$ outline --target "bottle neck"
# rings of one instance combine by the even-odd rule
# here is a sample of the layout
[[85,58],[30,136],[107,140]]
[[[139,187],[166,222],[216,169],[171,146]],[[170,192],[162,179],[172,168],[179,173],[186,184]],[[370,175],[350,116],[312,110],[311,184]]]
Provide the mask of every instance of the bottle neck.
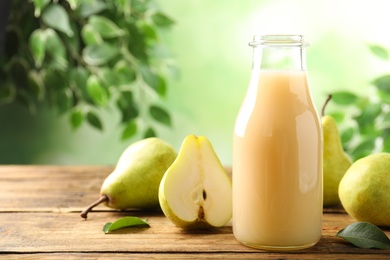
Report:
[[253,47],[253,69],[283,70],[300,70],[298,71],[306,70],[306,47],[309,45],[303,40],[303,36],[297,35],[269,35],[261,37],[255,36],[254,41],[248,44]]

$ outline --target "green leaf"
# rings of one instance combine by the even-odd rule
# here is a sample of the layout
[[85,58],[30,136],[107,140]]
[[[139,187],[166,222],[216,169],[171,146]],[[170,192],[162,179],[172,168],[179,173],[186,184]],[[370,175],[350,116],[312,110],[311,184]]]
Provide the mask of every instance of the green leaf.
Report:
[[149,107],[149,112],[152,118],[157,121],[165,125],[170,126],[171,126],[171,119],[169,114],[162,108],[158,106],[154,105],[153,105]]
[[131,14],[131,4],[132,0],[119,0],[117,1],[116,2],[117,6],[118,4],[118,9],[122,11],[125,16],[127,16]]
[[389,92],[390,90],[390,75],[384,75],[374,80],[373,84],[379,89],[385,91]]
[[128,33],[131,37],[127,37],[127,45],[126,50],[130,51],[133,56],[138,59],[145,63],[148,63],[149,53],[147,52],[151,51],[148,48],[144,34],[140,31],[138,27],[137,28],[133,22],[132,23],[128,23],[126,26]]
[[87,114],[87,118],[86,116],[88,123],[89,123],[94,127],[98,129],[99,130],[103,130],[103,126],[100,119],[99,118],[94,112],[89,111]]
[[66,50],[64,44],[61,40],[57,33],[57,32],[52,29],[49,28],[45,30],[46,40],[46,45],[45,49],[46,49],[47,58],[50,62],[50,67],[52,68],[56,68],[65,71],[68,65],[68,61],[66,55]]
[[106,223],[103,228],[103,232],[106,234],[112,231],[124,228],[133,227],[138,227],[136,228],[145,227],[150,227],[150,225],[146,222],[148,221],[138,218],[139,217],[127,216],[129,217],[124,217],[119,219],[112,223],[110,222]]
[[158,35],[154,27],[147,23],[143,20],[139,20],[141,21],[137,21],[137,25],[140,30],[143,31],[144,35],[150,40],[155,41],[158,39]]
[[390,128],[385,128],[383,131],[383,145],[382,152],[385,152],[390,153],[390,137],[389,139],[390,132]]
[[121,85],[121,83],[119,75],[112,70],[111,68],[106,67],[101,69],[100,69],[97,75],[101,83],[107,88],[113,87],[115,88]]
[[52,3],[44,11],[42,15],[42,19],[45,24],[51,28],[55,29],[64,33],[70,37],[72,37],[74,34],[71,28],[68,15],[65,9],[61,5]]
[[71,8],[73,10],[77,9],[78,3],[80,1],[76,0],[66,0]]
[[35,63],[36,68],[40,68],[45,57],[46,40],[47,36],[45,32],[41,29],[36,29],[31,35],[29,39],[29,44],[32,56],[33,56]]
[[103,40],[97,31],[95,31],[93,27],[89,24],[87,24],[82,28],[81,32],[81,36],[83,40],[86,45],[98,45],[104,42],[103,41]]
[[368,222],[356,222],[339,231],[335,236],[341,237],[352,243],[354,245],[361,248],[369,248],[386,249],[390,249],[390,240],[383,231],[376,226]]
[[125,126],[122,132],[122,134],[121,139],[124,140],[128,139],[132,137],[136,134],[137,130],[137,125],[135,121],[136,120],[130,120]]
[[64,43],[67,47],[68,51],[70,55],[69,59],[75,59],[80,56],[81,49],[83,48],[82,40],[80,35],[81,33],[80,28],[78,24],[74,22],[75,23],[71,23],[71,27],[73,32],[74,32],[74,36],[72,37],[62,37],[62,39]]
[[151,17],[152,21],[158,26],[162,27],[166,27],[170,26],[174,24],[174,21],[170,18],[164,14],[160,12],[155,12]]
[[332,94],[332,102],[333,100],[336,104],[343,105],[348,105],[354,103],[358,98],[355,94],[350,92],[344,91],[340,91]]
[[54,91],[52,92],[53,89],[60,90],[64,88],[65,88],[65,82],[62,77],[58,70],[51,69],[47,69],[40,72],[43,74],[43,78],[46,89],[50,92],[48,93],[56,93],[56,91]]
[[341,132],[341,139],[343,144],[347,143],[352,140],[352,139],[354,135],[354,129],[350,127],[351,128],[348,128]]
[[117,101],[117,105],[120,110],[122,115],[122,119],[121,122],[127,122],[135,118],[139,115],[139,111],[134,102],[133,95],[131,91],[121,91],[119,97]]
[[153,128],[149,127],[144,133],[143,139],[144,138],[156,137],[157,136]]
[[166,82],[164,78],[159,75],[157,75],[158,83],[155,89],[155,91],[160,95],[158,96],[164,97],[166,96],[167,88]]
[[120,77],[122,84],[128,84],[132,82],[136,79],[136,74],[134,70],[131,65],[127,62],[122,60],[115,65],[114,70],[118,77]]
[[87,92],[87,81],[89,77],[89,74],[86,68],[80,66],[72,69],[70,73],[70,84],[72,88],[73,89],[77,90],[76,92],[77,98],[87,100],[89,100],[89,96]]
[[329,117],[330,116],[337,122],[335,123],[340,123],[344,120],[345,116],[345,113],[339,112],[331,112],[333,113],[329,113]]
[[373,150],[375,146],[375,139],[373,138],[369,138],[362,141],[350,152],[351,156],[353,156],[355,160],[366,156],[372,153]]
[[83,17],[85,18],[90,16],[94,14],[97,14],[108,8],[107,4],[104,1],[100,0],[94,0],[92,1],[84,1],[81,3],[80,4],[77,9],[79,14]]
[[124,35],[124,31],[117,26],[114,22],[107,18],[103,16],[92,15],[89,19],[88,23],[95,31],[99,33],[99,35],[103,38],[115,38]]
[[64,88],[62,89],[57,91],[56,94],[56,98],[55,100],[57,108],[59,112],[60,113],[64,113],[68,111],[73,105],[73,98],[72,91],[68,88]]
[[75,129],[79,128],[84,120],[84,115],[81,109],[79,108],[74,108],[70,115],[70,122],[73,129]]
[[101,106],[103,106],[107,103],[108,99],[108,94],[106,90],[102,87],[96,75],[90,75],[87,81],[87,90],[89,95],[93,101],[97,104]]
[[34,16],[36,17],[40,17],[41,14],[43,9],[49,4],[51,0],[33,0],[34,6]]
[[373,44],[368,46],[372,53],[373,53],[378,57],[382,59],[387,60],[389,59],[389,55],[386,49],[379,45],[375,45]]
[[140,66],[140,71],[145,83],[149,86],[161,96],[164,96],[166,93],[166,83],[164,79],[159,75],[155,73],[148,67],[144,66]]
[[119,52],[117,48],[107,43],[102,43],[104,44],[96,45],[91,45],[86,47],[83,51],[83,58],[86,63],[90,65],[94,65],[95,66],[104,64],[108,62],[119,54]]
[[375,104],[371,104],[366,107],[362,110],[360,114],[355,117],[354,117],[358,124],[360,128],[361,128],[367,125],[371,125],[374,124],[374,120],[381,114],[382,110],[382,105],[381,103],[377,103]]
[[382,90],[378,90],[378,95],[380,99],[383,103],[390,104],[390,93],[387,91]]

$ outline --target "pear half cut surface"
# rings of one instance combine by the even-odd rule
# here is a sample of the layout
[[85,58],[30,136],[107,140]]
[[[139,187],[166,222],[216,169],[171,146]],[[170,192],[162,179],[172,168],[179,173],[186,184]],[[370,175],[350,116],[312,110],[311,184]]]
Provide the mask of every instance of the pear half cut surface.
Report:
[[130,208],[145,209],[159,208],[159,202],[158,195],[160,182],[166,171],[176,158],[177,154],[176,150],[168,143],[156,137],[142,139],[128,146],[120,157],[114,170],[105,180],[102,185],[100,192],[100,198],[82,211],[80,215],[86,220],[89,211],[94,207],[102,203],[109,207],[117,209],[126,209]]
[[165,215],[172,223],[181,228],[188,229],[214,227],[220,227],[226,224],[232,218],[232,184],[216,154],[210,142],[206,137],[202,136],[188,135],[183,142],[178,155],[176,159],[166,172],[160,184],[159,193],[159,197],[160,205]]

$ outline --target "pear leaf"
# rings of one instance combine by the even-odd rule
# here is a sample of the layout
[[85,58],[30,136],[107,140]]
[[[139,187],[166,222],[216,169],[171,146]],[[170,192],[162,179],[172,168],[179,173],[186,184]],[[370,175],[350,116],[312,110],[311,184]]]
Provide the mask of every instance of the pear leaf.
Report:
[[137,125],[135,121],[136,120],[130,120],[125,126],[124,131],[123,129],[121,139],[124,140],[128,139],[136,134],[137,130]]
[[97,115],[93,112],[89,111],[91,112],[88,112],[86,118],[89,124],[90,124],[94,127],[99,130],[103,130],[103,126],[101,121]]
[[372,53],[376,55],[378,57],[382,59],[387,60],[389,59],[389,54],[386,49],[379,45],[377,45],[373,44],[368,46]]
[[40,29],[36,29],[31,35],[29,39],[29,44],[31,51],[31,53],[35,61],[35,64],[39,69],[42,65],[42,63],[45,57],[46,35],[44,31]]
[[42,19],[46,25],[50,27],[51,28],[56,29],[64,33],[69,37],[73,37],[74,33],[71,28],[68,14],[65,9],[65,8],[58,4],[52,4],[47,7],[42,15]]
[[101,106],[104,106],[107,102],[109,98],[107,93],[106,91],[100,83],[96,75],[90,75],[87,81],[87,89],[88,93],[93,101],[97,104]]
[[119,54],[119,52],[117,48],[113,45],[111,45],[107,43],[101,43],[103,44],[94,45],[90,45],[85,48],[82,55],[85,62],[89,65],[98,66],[98,65],[102,65],[109,61]]
[[332,100],[337,104],[342,105],[346,105],[351,104],[357,101],[358,97],[354,93],[346,91],[340,91],[332,94]]
[[339,231],[339,232],[335,235],[345,239],[350,242],[354,245],[361,248],[369,248],[386,249],[390,249],[390,240],[382,230],[376,226],[368,222],[356,222]]
[[155,105],[153,105],[149,108],[149,112],[152,118],[157,121],[167,126],[171,126],[171,120],[170,116],[167,111],[160,107]]
[[97,45],[102,44],[103,40],[99,34],[90,24],[87,24],[82,28],[81,32],[81,36],[83,40],[86,45]]
[[33,0],[35,10],[34,11],[34,16],[36,17],[40,17],[41,14],[43,9],[50,3],[50,0]]
[[95,0],[93,1],[80,1],[80,2],[77,8],[79,13],[82,17],[86,18],[94,14],[96,14],[101,12],[104,10],[108,9],[108,6],[104,1],[100,0]]
[[77,108],[73,110],[70,115],[70,119],[71,125],[73,129],[76,129],[80,127],[84,119],[84,115],[81,109],[79,108]]
[[150,127],[144,132],[143,138],[146,138],[144,139],[151,137],[156,137],[157,135],[154,129]]
[[155,12],[151,17],[152,21],[158,26],[163,27],[168,27],[174,24],[175,22],[170,18],[164,14],[160,12]]
[[77,0],[67,0],[68,3],[72,10],[75,10],[77,8],[78,4],[79,1]]
[[150,227],[146,220],[141,219],[137,217],[131,216],[127,216],[129,217],[124,217],[119,219],[112,223],[110,222],[106,223],[103,228],[103,232],[106,234],[112,231],[117,230],[122,228],[135,227]]
[[104,16],[94,15],[89,18],[89,22],[88,23],[95,31],[99,33],[101,37],[106,38],[113,38],[118,37],[124,35],[124,31],[117,26],[114,22]]
[[383,75],[373,81],[372,84],[378,88],[379,90],[386,91],[390,91],[390,75]]

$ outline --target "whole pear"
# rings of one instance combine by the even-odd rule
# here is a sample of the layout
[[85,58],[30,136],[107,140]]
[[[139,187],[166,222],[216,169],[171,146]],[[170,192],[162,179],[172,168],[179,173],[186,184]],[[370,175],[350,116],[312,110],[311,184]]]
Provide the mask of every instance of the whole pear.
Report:
[[327,104],[331,97],[329,96],[323,108],[322,113],[322,123],[324,147],[323,158],[323,205],[325,207],[335,205],[340,203],[338,192],[339,188],[339,184],[345,173],[352,164],[351,160],[348,156],[343,149],[342,144],[336,122],[332,117],[324,114],[324,110]]
[[347,171],[340,183],[339,190],[339,194],[342,205],[348,214],[358,221],[366,221],[378,226],[390,226],[390,153],[376,153],[360,159],[355,162]]
[[130,145],[121,155],[113,172],[107,177],[103,183],[100,191],[101,197],[95,202],[81,212],[81,216],[86,219],[89,211],[98,204],[103,203],[110,208],[121,209],[134,208],[147,209],[159,207],[158,193],[160,182],[165,172],[176,158],[177,153],[172,146],[159,138],[154,137],[138,141]]

